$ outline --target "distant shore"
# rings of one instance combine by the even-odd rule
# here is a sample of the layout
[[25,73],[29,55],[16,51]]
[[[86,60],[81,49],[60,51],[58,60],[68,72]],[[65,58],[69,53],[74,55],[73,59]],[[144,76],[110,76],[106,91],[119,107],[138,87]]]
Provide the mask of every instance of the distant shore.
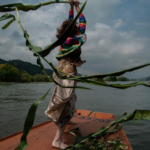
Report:
[[0,82],[0,84],[16,84],[23,83],[21,84],[28,83],[53,83],[51,82]]

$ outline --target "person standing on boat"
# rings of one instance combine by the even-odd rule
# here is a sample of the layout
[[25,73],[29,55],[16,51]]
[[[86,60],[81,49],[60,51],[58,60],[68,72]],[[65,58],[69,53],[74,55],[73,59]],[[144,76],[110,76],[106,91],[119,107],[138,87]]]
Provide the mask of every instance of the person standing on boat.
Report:
[[[71,88],[63,88],[55,84],[54,86],[55,86],[53,94],[48,107],[45,113],[58,127],[55,137],[52,143],[52,146],[58,148],[64,149],[69,146],[68,145],[62,142],[62,136],[68,122],[72,123],[76,123],[77,122],[70,121],[75,111],[75,103],[77,98],[75,93],[75,89]],[[60,70],[69,74],[73,75],[77,75],[77,71],[76,67],[79,66],[79,67],[84,63],[87,61],[82,61],[80,56],[81,54],[81,46],[85,43],[86,39],[85,28],[86,30],[86,21],[84,16],[82,12],[79,17],[79,26],[76,21],[76,23],[72,31],[65,42],[59,47],[59,52],[57,56],[56,57],[59,61],[57,66],[56,67]],[[69,0],[70,2],[69,18],[63,22],[60,28],[57,28],[57,32],[56,37],[59,39],[67,28],[71,23],[73,21],[74,13],[74,5],[78,14],[79,10],[80,11],[79,5],[79,1],[77,0]],[[59,79],[55,73],[53,73],[53,77],[55,81],[64,86],[75,86],[76,82],[73,80],[63,80]],[[63,77],[67,77],[69,78],[71,76],[59,72],[59,74]]]

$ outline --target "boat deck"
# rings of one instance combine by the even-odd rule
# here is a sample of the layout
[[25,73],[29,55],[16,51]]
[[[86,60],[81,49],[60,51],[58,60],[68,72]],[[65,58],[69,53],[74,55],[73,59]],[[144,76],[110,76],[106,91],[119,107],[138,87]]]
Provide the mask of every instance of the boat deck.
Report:
[[[101,127],[105,127],[109,125],[110,123],[116,119],[116,117],[112,114],[97,112],[93,112],[89,115],[91,116],[87,116],[90,112],[91,111],[83,110],[77,110],[71,120],[74,121],[78,122],[78,123],[74,125],[72,124],[68,124],[65,131],[77,128],[78,127],[79,127],[82,135],[85,136],[91,133],[95,132]],[[27,139],[28,145],[26,149],[27,150],[59,150],[57,149],[52,147],[52,145],[51,145],[55,135],[57,128],[57,127],[52,121],[48,121],[33,127],[29,134],[28,135]],[[11,150],[15,149],[18,145],[20,141],[23,131],[16,133],[1,139],[0,140],[0,150]],[[63,136],[63,141],[67,144],[69,145],[73,143],[76,137],[72,135],[69,133],[64,133]],[[125,140],[126,145],[128,145],[128,150],[132,150],[132,148],[130,144],[126,135],[122,129],[119,132],[119,133]]]

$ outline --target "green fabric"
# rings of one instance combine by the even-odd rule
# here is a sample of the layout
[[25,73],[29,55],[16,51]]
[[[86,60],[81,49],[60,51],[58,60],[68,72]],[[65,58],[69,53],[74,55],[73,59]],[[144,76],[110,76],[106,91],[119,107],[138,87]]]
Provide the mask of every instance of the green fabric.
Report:
[[68,55],[69,54],[73,52],[83,45],[84,44],[81,37],[78,38],[79,44],[77,45],[72,45],[71,47],[65,44],[62,44],[63,49],[60,51],[58,53],[56,57],[58,60],[63,57]]
[[[58,53],[59,54],[55,57],[58,59],[63,57],[73,52],[79,48],[81,46],[76,46],[74,45],[68,49],[64,49]],[[81,44],[80,43],[80,45],[81,45]]]

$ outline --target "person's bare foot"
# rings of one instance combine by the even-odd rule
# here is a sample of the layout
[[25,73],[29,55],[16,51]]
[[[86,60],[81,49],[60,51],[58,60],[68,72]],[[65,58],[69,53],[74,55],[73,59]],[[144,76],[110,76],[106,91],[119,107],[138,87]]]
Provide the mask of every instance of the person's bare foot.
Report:
[[52,146],[59,149],[64,149],[68,147],[69,145],[66,144],[61,141],[62,140],[56,141],[55,140],[52,142]]
[[77,122],[69,120],[71,121],[67,122],[70,124],[77,124]]

